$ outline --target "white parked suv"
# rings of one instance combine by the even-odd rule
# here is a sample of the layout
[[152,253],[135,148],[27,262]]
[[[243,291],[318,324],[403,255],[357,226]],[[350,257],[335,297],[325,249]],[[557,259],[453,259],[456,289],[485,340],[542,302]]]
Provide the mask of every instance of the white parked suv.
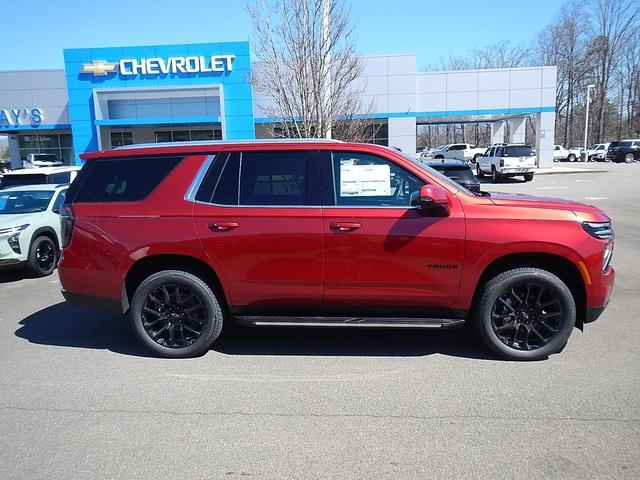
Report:
[[56,267],[60,252],[61,238],[59,211],[64,201],[68,185],[31,185],[29,186],[12,187],[0,191],[0,269],[7,267],[25,266],[31,274],[38,276],[45,276],[51,274]]
[[453,144],[443,145],[439,147],[432,152],[433,159],[455,159],[475,163],[478,157],[482,156],[486,149],[484,148],[479,148],[474,145],[463,143],[455,143]]
[[599,144],[594,144],[588,147],[586,151],[587,153],[587,161],[606,161],[606,154],[609,147],[610,143],[603,143]]
[[477,177],[482,177],[486,174],[490,174],[494,183],[501,177],[510,177],[522,175],[526,181],[531,181],[537,168],[535,153],[531,146],[524,144],[498,144],[489,148],[484,155],[478,158],[476,164],[476,173]]
[[63,166],[63,162],[57,158],[56,154],[39,153],[34,154],[28,154],[23,160],[23,168],[31,168],[50,167]]

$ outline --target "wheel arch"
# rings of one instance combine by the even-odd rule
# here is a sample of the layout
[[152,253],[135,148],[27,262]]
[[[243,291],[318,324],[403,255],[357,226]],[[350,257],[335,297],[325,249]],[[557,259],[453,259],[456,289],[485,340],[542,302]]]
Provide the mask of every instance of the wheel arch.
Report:
[[40,227],[35,230],[32,235],[30,240],[29,245],[31,245],[35,239],[41,236],[45,236],[49,238],[53,241],[56,248],[59,253],[60,249],[60,243],[57,235],[55,231],[52,227],[44,226],[45,227]]
[[201,259],[196,257],[184,254],[173,254],[160,253],[146,256],[137,260],[131,265],[126,274],[124,280],[122,299],[124,313],[128,310],[132,298],[135,291],[145,278],[153,274],[163,270],[182,270],[193,274],[197,276],[207,283],[212,290],[220,296],[221,306],[226,309],[227,307],[227,298],[224,286],[220,277],[214,269],[208,263]]
[[484,285],[492,278],[500,273],[513,268],[531,267],[544,269],[560,278],[568,287],[572,293],[576,306],[576,326],[582,330],[586,315],[586,287],[583,276],[579,268],[575,263],[564,256],[546,252],[518,252],[507,254],[496,258],[485,267],[477,282],[472,302],[475,307],[481,296]]

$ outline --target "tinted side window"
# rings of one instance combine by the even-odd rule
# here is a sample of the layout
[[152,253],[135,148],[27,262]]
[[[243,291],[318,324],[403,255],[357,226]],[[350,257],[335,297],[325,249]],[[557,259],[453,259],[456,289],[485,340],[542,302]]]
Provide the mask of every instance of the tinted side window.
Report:
[[[248,206],[255,205],[290,206],[319,205],[319,195],[318,176],[315,172],[307,151],[268,151],[266,152],[241,152],[239,204]],[[312,179],[316,179],[313,185]]]
[[182,157],[162,157],[158,158],[138,158],[97,160],[83,180],[73,201],[78,202],[124,202],[137,201],[146,197],[168,174],[180,161]]
[[409,207],[417,197],[420,188],[424,183],[408,172],[387,159],[373,155],[355,152],[332,152],[332,164],[334,177],[335,203],[338,206],[384,207],[389,206]]
[[498,157],[502,157],[503,155],[503,148],[501,147],[497,147],[495,152],[495,156]]
[[52,207],[52,211],[56,212],[60,212],[59,211],[63,204],[64,203],[67,190],[63,190],[59,192],[57,197],[56,198]]
[[462,145],[458,144],[459,145],[452,145],[449,149],[450,151],[459,150],[464,150],[466,146],[463,143]]

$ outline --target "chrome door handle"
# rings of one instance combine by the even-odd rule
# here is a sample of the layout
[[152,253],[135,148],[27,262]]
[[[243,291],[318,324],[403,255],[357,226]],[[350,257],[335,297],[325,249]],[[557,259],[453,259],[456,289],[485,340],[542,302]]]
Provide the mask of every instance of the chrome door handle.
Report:
[[236,222],[219,222],[217,223],[209,224],[208,227],[211,231],[217,232],[224,231],[228,231],[238,227],[240,225]]
[[353,222],[341,222],[339,223],[332,223],[330,224],[330,228],[331,230],[335,230],[341,232],[353,231],[358,229],[361,228],[362,224],[361,223]]

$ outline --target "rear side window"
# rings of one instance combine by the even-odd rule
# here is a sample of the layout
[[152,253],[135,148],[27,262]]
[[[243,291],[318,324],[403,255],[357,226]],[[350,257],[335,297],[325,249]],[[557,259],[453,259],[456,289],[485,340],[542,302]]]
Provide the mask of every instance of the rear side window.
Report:
[[48,183],[55,184],[61,184],[70,183],[71,179],[71,173],[69,172],[60,172],[62,173],[58,173],[50,175]]
[[504,148],[504,157],[512,157],[531,156],[535,155],[532,148],[529,146],[508,146]]
[[300,151],[247,151],[245,152],[232,152],[218,155],[205,177],[195,197],[197,201],[219,205],[262,206],[309,206],[320,205],[319,165],[316,152]]
[[183,157],[160,157],[158,158],[139,158],[96,160],[88,172],[80,185],[73,201],[86,203],[101,202],[127,202],[143,200],[159,184],[180,161]]

